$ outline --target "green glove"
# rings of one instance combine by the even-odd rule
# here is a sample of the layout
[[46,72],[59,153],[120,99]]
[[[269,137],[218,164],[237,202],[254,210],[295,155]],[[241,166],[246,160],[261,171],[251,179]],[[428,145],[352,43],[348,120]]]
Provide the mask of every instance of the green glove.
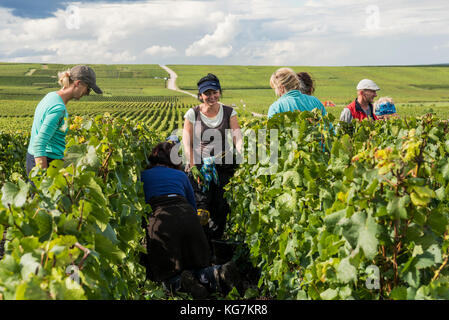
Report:
[[200,179],[203,183],[205,180],[205,178],[204,177],[196,166],[193,166],[191,169],[192,174],[196,182],[197,180],[198,184],[201,184]]

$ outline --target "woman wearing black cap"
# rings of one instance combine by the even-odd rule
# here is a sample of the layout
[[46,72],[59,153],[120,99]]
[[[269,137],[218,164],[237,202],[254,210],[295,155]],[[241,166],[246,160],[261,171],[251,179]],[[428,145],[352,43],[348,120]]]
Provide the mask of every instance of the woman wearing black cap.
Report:
[[63,158],[65,149],[65,138],[68,128],[66,121],[68,114],[66,106],[69,101],[73,99],[78,100],[82,97],[89,94],[91,89],[100,94],[102,93],[101,89],[96,85],[96,76],[94,71],[88,66],[78,65],[67,71],[59,73],[59,83],[62,88],[58,91],[48,93],[40,102],[36,108],[31,132],[31,136],[26,157],[27,175],[36,164],[42,168],[47,168],[49,163],[53,160]]
[[[210,74],[200,79],[198,83],[198,98],[201,104],[187,111],[184,117],[185,119],[183,131],[183,144],[187,163],[185,168],[187,172],[191,172],[195,179],[191,179],[194,188],[198,208],[210,213],[210,219],[205,229],[209,239],[221,239],[226,223],[226,217],[230,210],[229,206],[224,198],[224,187],[233,175],[235,170],[234,145],[238,154],[242,150],[242,136],[237,117],[237,113],[234,109],[219,102],[222,92],[219,80],[215,75]],[[203,174],[202,181],[196,178],[200,170]],[[205,164],[205,159],[209,165]]]

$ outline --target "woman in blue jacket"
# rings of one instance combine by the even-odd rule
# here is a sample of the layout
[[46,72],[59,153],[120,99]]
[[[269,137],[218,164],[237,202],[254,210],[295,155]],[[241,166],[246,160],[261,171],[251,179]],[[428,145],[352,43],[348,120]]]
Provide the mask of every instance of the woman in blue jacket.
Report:
[[300,80],[295,72],[289,68],[280,68],[274,73],[272,75],[270,79],[270,85],[275,91],[276,95],[281,97],[269,107],[268,114],[268,119],[279,113],[293,111],[311,111],[316,108],[320,110],[323,116],[327,114],[327,113],[322,103],[315,97],[300,92]]

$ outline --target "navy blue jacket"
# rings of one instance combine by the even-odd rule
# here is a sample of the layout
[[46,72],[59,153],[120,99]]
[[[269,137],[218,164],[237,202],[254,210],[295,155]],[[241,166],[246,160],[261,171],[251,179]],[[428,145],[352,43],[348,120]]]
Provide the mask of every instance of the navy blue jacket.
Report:
[[195,210],[196,212],[197,208],[192,186],[187,176],[183,171],[161,166],[155,166],[153,168],[143,171],[141,175],[141,180],[144,185],[144,190],[146,203],[149,203],[150,198],[172,194],[176,194],[185,197]]

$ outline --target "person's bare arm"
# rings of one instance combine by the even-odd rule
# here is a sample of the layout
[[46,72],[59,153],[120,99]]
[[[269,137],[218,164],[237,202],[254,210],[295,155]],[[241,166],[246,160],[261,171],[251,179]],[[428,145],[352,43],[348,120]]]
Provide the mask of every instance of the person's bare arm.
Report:
[[239,155],[240,154],[242,153],[243,141],[241,129],[239,125],[237,115],[236,115],[230,118],[230,126],[232,131],[233,141],[237,151]]
[[43,156],[41,157],[35,157],[35,162],[37,167],[38,165],[40,168],[44,169],[48,167],[47,158],[48,157]]
[[183,134],[182,139],[184,150],[187,162],[186,168],[186,172],[190,170],[194,163],[193,156],[193,126],[191,122],[187,119],[185,119],[183,130]]

